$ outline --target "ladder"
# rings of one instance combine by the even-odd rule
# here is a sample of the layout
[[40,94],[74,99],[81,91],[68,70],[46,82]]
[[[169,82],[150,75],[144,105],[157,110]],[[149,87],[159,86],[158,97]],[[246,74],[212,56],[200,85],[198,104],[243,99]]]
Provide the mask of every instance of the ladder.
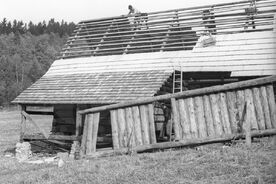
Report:
[[176,70],[174,70],[173,77],[173,93],[182,92],[183,90],[183,76],[182,67],[180,67],[180,71]]

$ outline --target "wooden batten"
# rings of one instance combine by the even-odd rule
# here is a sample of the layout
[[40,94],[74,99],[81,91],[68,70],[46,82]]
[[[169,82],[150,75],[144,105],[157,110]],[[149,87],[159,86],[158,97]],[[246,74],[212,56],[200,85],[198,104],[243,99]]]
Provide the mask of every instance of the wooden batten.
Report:
[[270,117],[272,125],[272,128],[276,128],[276,110],[275,99],[274,95],[273,86],[271,85],[270,85],[266,86],[266,88],[267,94],[269,106]]
[[237,106],[237,97],[235,92],[227,92],[226,94],[227,100],[227,104],[229,115],[230,122],[231,126],[231,132],[235,134],[236,133],[238,133],[238,126],[239,118],[238,111],[239,113]]
[[251,89],[245,89],[245,99],[247,103],[247,113],[246,118],[247,124],[249,120],[250,125],[252,130],[258,130],[258,126],[256,117],[254,105],[252,91]]
[[218,94],[220,101],[219,99],[220,103],[219,101],[221,112],[221,118],[222,122],[221,123],[223,127],[224,133],[226,134],[230,134],[232,133],[231,128],[229,114],[227,106],[227,102],[226,95],[225,93],[219,93],[219,96]]
[[194,105],[193,98],[186,98],[188,99],[183,100],[187,102],[188,110],[189,117],[190,123],[190,129],[191,137],[194,138],[198,138],[197,126],[196,121],[195,113],[194,109]]
[[127,131],[128,143],[128,147],[131,148],[136,145],[135,140],[134,122],[133,118],[132,109],[130,107],[126,107],[128,108],[125,108],[126,124]]
[[149,121],[149,125],[150,139],[150,143],[153,144],[157,142],[156,139],[155,127],[154,116],[154,108],[153,104],[148,104]]
[[201,138],[207,137],[207,132],[205,119],[204,115],[203,98],[199,96],[198,96],[194,98],[195,104],[195,109],[196,119],[198,131],[198,137]]
[[265,128],[265,123],[264,114],[261,101],[260,90],[260,89],[256,87],[254,88],[253,89],[253,94],[254,104],[256,115],[258,125],[258,129],[260,130],[264,130]]
[[271,129],[272,127],[271,119],[269,111],[269,104],[267,96],[266,87],[262,86],[261,88],[260,86],[260,91],[262,106],[264,113],[265,121],[266,129]]
[[116,110],[117,115],[118,129],[119,141],[120,147],[127,147],[128,140],[126,126],[125,116],[125,112],[124,109],[120,109]]
[[210,97],[211,106],[212,112],[214,123],[214,128],[217,136],[221,136],[223,133],[222,124],[221,126],[221,121],[220,108],[218,102],[219,102],[217,98],[218,96],[215,94],[211,94]]
[[190,124],[189,115],[187,111],[187,103],[186,105],[184,99],[179,99],[178,102],[179,106],[180,118],[180,122],[182,129],[182,139],[190,139],[191,137],[190,128]]
[[150,144],[149,131],[149,123],[148,110],[147,105],[140,105],[139,107],[141,119],[141,130],[142,134],[143,144]]
[[206,123],[207,131],[208,136],[215,136],[215,131],[213,118],[212,111],[210,103],[210,100],[209,95],[205,95],[203,96],[204,104],[204,111]]
[[[21,113],[21,119],[20,134],[20,142],[23,142],[23,138],[26,130],[26,117]],[[21,112],[27,111],[26,110],[26,106],[24,105],[20,105],[21,109]]]
[[120,148],[119,141],[118,126],[117,119],[117,115],[116,110],[111,110],[110,113],[111,119],[112,133],[113,149],[116,150]]
[[143,143],[141,129],[141,125],[140,114],[138,106],[134,106],[130,108],[132,108],[132,110],[134,123],[134,127],[135,135],[136,145],[142,145]]
[[175,136],[175,140],[180,140],[182,136],[182,131],[180,125],[180,118],[179,116],[177,104],[175,98],[171,98],[172,115],[172,117],[174,128]]

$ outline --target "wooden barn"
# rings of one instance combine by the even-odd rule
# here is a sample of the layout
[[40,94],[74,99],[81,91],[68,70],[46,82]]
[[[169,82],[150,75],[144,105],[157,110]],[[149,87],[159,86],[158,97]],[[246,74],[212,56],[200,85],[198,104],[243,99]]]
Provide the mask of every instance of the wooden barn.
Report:
[[[47,73],[17,97],[13,102],[19,104],[22,108],[22,123],[21,140],[59,140],[74,141],[74,147],[80,143],[83,155],[89,155],[103,148],[116,149],[155,144],[161,142],[191,138],[195,139],[239,133],[239,129],[244,118],[244,107],[247,107],[247,113],[253,114],[252,126],[254,130],[263,130],[275,128],[275,102],[273,88],[274,77],[255,79],[276,74],[276,2],[272,0],[252,0],[230,3],[137,14],[83,21],[78,24],[72,36],[70,36],[59,57],[51,66]],[[49,115],[53,117],[52,126],[50,133],[45,132],[33,119],[31,115]],[[31,135],[24,133],[26,128],[26,120],[32,123],[41,130],[41,134]],[[49,107],[49,111],[32,110],[42,106]],[[256,79],[250,82],[239,82],[249,80]],[[210,86],[226,84],[222,86],[210,87]]]

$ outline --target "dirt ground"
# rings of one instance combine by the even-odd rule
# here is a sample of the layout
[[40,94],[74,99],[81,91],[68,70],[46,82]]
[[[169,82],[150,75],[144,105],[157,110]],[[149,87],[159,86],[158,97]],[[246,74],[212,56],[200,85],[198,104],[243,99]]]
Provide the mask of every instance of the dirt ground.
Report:
[[[276,183],[276,146],[272,143],[271,138],[256,139],[251,148],[247,148],[243,141],[228,146],[220,144],[206,146],[202,146],[197,148],[186,148],[175,150],[169,150],[152,153],[136,154],[86,160],[67,161],[63,167],[59,167],[54,164],[35,164],[19,163],[14,157],[5,157],[6,151],[13,149],[19,138],[20,122],[20,115],[18,110],[11,110],[9,111],[0,111],[0,184],[18,183],[22,184],[39,183],[45,183],[49,184],[60,183],[115,183],[119,184],[124,183],[183,183],[252,183]],[[35,117],[44,127],[49,128],[51,119],[48,117]]]

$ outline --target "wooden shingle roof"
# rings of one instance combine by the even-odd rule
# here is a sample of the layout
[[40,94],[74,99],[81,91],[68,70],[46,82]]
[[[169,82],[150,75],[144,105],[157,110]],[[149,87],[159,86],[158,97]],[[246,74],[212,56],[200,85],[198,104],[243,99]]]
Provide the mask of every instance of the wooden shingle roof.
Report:
[[107,104],[136,99],[140,97],[152,97],[156,93],[171,74],[163,71],[143,71],[139,72],[113,72],[103,73],[81,74],[62,75],[50,76],[45,76],[40,79],[29,88],[19,95],[14,101],[14,103],[46,104]]

